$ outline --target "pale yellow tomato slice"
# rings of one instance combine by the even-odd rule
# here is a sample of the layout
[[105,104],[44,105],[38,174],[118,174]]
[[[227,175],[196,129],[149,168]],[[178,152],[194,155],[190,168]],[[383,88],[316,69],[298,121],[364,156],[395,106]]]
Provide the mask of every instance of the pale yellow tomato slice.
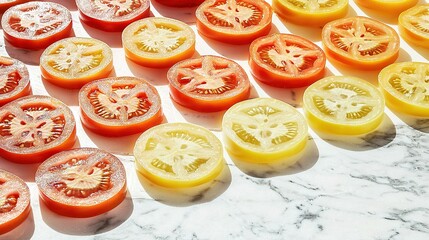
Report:
[[141,135],[136,142],[134,149],[134,154],[136,161],[136,167],[139,172],[148,179],[158,185],[171,188],[178,187],[190,187],[199,185],[210,181],[217,177],[224,167],[223,150],[221,142],[213,133],[206,129],[196,125],[185,123],[169,123],[159,125],[148,130]]
[[429,4],[424,4],[422,5],[418,5],[407,10],[403,12],[399,15],[398,22],[398,29],[400,34],[402,38],[409,42],[429,49]]
[[394,14],[396,15],[409,8],[412,7],[418,3],[418,0],[354,0],[358,5],[366,8],[375,10],[383,14],[383,13],[391,15]]
[[309,124],[314,130],[326,133],[340,135],[356,135],[365,134],[375,130],[383,120],[385,103],[382,95],[375,86],[359,78],[347,76],[331,76],[320,80],[308,87],[304,93],[303,105],[307,119]]
[[317,26],[322,26],[331,21],[341,18],[345,17],[348,11],[348,0],[272,0],[272,6],[275,12],[287,20],[297,24],[306,26],[310,25]]
[[380,87],[385,97],[387,106],[393,110],[415,116],[425,117],[429,117],[429,63],[413,62],[403,62],[401,63],[394,63],[383,69],[380,73],[378,78]]
[[222,130],[224,137],[225,146],[229,154],[243,161],[255,163],[267,163],[280,160],[285,161],[290,161],[290,166],[299,159],[293,157],[302,151],[306,145],[308,132],[307,124],[303,116],[295,108],[284,102],[271,98],[256,98],[249,100],[243,101],[234,105],[225,113],[222,123]]

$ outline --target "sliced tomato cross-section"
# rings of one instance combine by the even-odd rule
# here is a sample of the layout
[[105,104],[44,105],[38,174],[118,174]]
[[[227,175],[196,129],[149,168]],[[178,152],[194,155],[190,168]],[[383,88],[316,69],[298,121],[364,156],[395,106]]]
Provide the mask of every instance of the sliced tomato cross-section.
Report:
[[398,27],[400,35],[407,41],[420,46],[427,48],[429,48],[429,4],[421,4],[423,5],[418,5],[407,10],[403,12],[399,15],[398,22]]
[[0,169],[0,235],[5,233],[13,229],[23,222],[27,217],[31,211],[30,202],[30,192],[28,187],[24,181],[17,176],[9,172]]
[[161,108],[161,100],[156,89],[145,80],[133,77],[115,77],[94,81],[84,86],[79,93],[79,103],[81,111],[81,119],[84,125],[93,131],[100,134],[110,136],[119,136],[133,134],[143,132],[149,128],[161,123],[163,120],[163,116]]
[[380,69],[394,62],[397,58],[399,53],[400,41],[399,37],[394,29],[380,22],[370,18],[358,16],[336,20],[326,24],[322,31],[322,42],[325,48],[326,54],[332,59],[355,68],[358,67],[362,69]]
[[0,108],[0,156],[9,160],[21,163],[33,163],[43,161],[50,156],[62,150],[71,148],[74,144],[76,139],[75,121],[72,112],[65,104],[54,98],[47,96],[38,96],[34,95],[21,98],[11,102]]
[[383,97],[379,90],[371,84],[359,78],[347,76],[331,76],[322,79],[309,86],[304,93],[303,104],[309,125],[315,130],[321,132],[338,135],[357,135],[366,134],[374,130],[379,126],[383,119],[385,102]]
[[412,7],[417,4],[420,0],[354,0],[358,5],[371,9],[373,9],[378,12],[383,14],[396,15]]
[[222,123],[222,130],[224,138],[225,146],[229,154],[241,160],[256,163],[267,163],[280,160],[287,162],[291,165],[298,160],[295,156],[302,152],[306,145],[307,141],[308,130],[306,122],[303,116],[293,107],[282,101],[270,98],[257,98],[249,100],[243,101],[233,106],[225,113]]
[[388,66],[381,71],[378,78],[380,87],[385,97],[387,106],[393,110],[415,116],[425,117],[429,117],[429,64],[421,62],[403,62],[399,63],[395,63]]
[[205,1],[206,0],[155,0],[155,1],[167,6],[174,7],[191,7],[200,5],[201,3]]
[[195,51],[195,34],[188,24],[174,19],[157,17],[150,17],[135,22],[126,27],[122,34],[122,41],[126,56],[133,61],[144,66],[161,68],[164,67],[170,67],[177,62],[191,57]]
[[348,9],[348,0],[273,0],[272,5],[275,12],[289,21],[293,22],[297,24],[308,26],[308,25],[315,26],[322,26],[329,22],[346,16]]
[[56,85],[67,88],[79,88],[91,81],[107,77],[113,69],[113,60],[112,51],[108,45],[100,40],[89,38],[71,37],[56,42],[48,47],[42,54],[40,62],[41,73],[44,79]]
[[149,16],[150,12],[150,4],[149,0],[77,0],[76,3],[80,13],[80,17],[83,22],[95,28],[107,31],[122,31],[126,26],[135,21]]
[[271,28],[272,12],[270,5],[263,0],[207,0],[200,5],[196,11],[197,24],[197,28],[200,33],[205,36],[217,40],[233,44],[242,44],[249,43],[258,37],[268,34]]
[[54,155],[41,164],[36,173],[36,182],[42,199],[49,209],[59,214],[72,217],[92,217],[106,212],[114,208],[124,200],[127,190],[125,168],[119,159],[113,155],[100,149],[86,148],[81,148],[64,151]]
[[21,61],[7,57],[0,56],[0,106],[1,106],[18,98],[31,94],[31,89],[30,85],[29,74],[26,66]]
[[220,141],[215,135],[205,128],[196,125],[185,123],[169,123],[156,126],[143,133],[136,142],[134,149],[134,155],[136,159],[136,169],[151,181],[159,185],[172,188],[175,187],[190,187],[202,184],[210,181],[217,177],[222,170],[224,165],[222,145]]
[[250,44],[250,50],[249,65],[253,75],[260,81],[269,85],[280,87],[302,87],[310,84],[324,76],[325,70],[326,57],[322,49],[312,42],[299,36],[288,34],[275,34],[268,36],[259,38]]
[[203,56],[198,58],[185,60],[176,64],[168,71],[167,75],[170,85],[170,95],[176,102],[184,106],[198,111],[209,112],[224,110],[228,108],[237,102],[247,99],[250,94],[250,84],[247,75],[242,67],[233,61],[225,58],[214,56]]
[[9,8],[16,5],[24,3],[30,1],[28,0],[0,0],[0,14],[3,13]]
[[27,49],[41,49],[45,48],[54,42],[58,40],[69,36],[72,28],[72,23],[71,14],[67,8],[59,4],[48,2],[31,1],[23,4],[17,5],[8,9],[4,14],[1,20],[1,23],[5,39],[14,46]]

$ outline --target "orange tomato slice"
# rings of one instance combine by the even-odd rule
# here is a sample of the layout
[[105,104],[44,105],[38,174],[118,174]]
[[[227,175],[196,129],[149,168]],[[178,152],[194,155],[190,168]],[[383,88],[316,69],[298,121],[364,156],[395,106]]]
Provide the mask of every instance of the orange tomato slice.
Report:
[[400,35],[407,41],[422,47],[429,48],[429,4],[425,4],[421,5],[418,5],[407,10],[403,12],[399,15],[398,22],[398,27]]

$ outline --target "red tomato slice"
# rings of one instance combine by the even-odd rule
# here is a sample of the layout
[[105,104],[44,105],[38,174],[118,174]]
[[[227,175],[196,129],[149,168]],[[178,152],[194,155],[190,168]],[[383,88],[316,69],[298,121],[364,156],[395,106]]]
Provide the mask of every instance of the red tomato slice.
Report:
[[199,6],[196,12],[197,24],[197,28],[200,33],[205,36],[217,40],[233,44],[242,44],[249,43],[258,37],[263,36],[268,34],[271,28],[272,14],[272,10],[269,4],[263,0],[207,0]]
[[336,20],[325,25],[322,31],[322,42],[324,46],[326,54],[332,59],[355,68],[358,67],[364,69],[380,69],[394,62],[398,57],[400,45],[400,38],[394,29],[381,22],[365,17],[358,16]]
[[99,134],[109,136],[120,136],[133,134],[145,131],[149,128],[159,124],[163,121],[163,116],[161,108],[161,100],[157,91],[151,84],[142,79],[131,77],[115,77],[94,81],[84,86],[79,93],[79,103],[81,111],[81,119],[83,124],[91,130]]
[[106,212],[114,208],[124,200],[127,191],[126,182],[126,174],[124,166],[118,158],[111,154],[102,150],[90,148],[81,148],[61,152],[52,156],[40,165],[36,173],[35,179],[42,199],[49,209],[59,214],[72,217],[92,217]]
[[22,4],[9,8],[4,14],[1,21],[1,24],[4,31],[4,36],[7,41],[16,47],[28,49],[41,49],[45,48],[54,42],[65,37],[69,36],[72,28],[72,21],[70,11],[62,5],[50,2],[41,2],[35,1]]
[[167,76],[170,88],[170,96],[178,103],[186,107],[203,112],[211,112],[225,110],[236,103],[248,98],[250,94],[250,84],[247,75],[241,66],[233,61],[225,58],[214,56],[203,56],[199,58],[185,60],[176,64],[168,71]]
[[77,0],[76,3],[80,13],[80,17],[83,22],[95,28],[107,31],[122,31],[126,26],[135,21],[149,16],[150,12],[150,4],[149,0]]
[[0,156],[11,161],[22,163],[31,163],[40,162],[60,151],[71,148],[74,144],[76,139],[75,121],[71,111],[65,104],[54,98],[47,96],[38,96],[34,95],[21,98],[7,104],[0,108]]
[[0,0],[0,14],[3,13],[9,8],[18,4],[20,4],[28,1],[30,0]]
[[5,233],[13,229],[23,222],[27,217],[31,211],[30,202],[30,192],[28,187],[24,181],[17,176],[4,170],[0,169],[0,235]]
[[250,52],[249,65],[254,76],[260,81],[266,84],[278,87],[299,87],[306,86],[323,77],[325,72],[326,57],[322,49],[312,42],[304,38],[295,35],[287,34],[273,34],[269,36],[259,38],[250,44]]
[[172,7],[190,7],[197,6],[204,2],[204,0],[155,0],[155,1],[160,3],[161,4]]
[[18,98],[31,94],[31,89],[30,85],[29,74],[26,66],[21,61],[7,57],[0,56],[0,106],[1,106]]

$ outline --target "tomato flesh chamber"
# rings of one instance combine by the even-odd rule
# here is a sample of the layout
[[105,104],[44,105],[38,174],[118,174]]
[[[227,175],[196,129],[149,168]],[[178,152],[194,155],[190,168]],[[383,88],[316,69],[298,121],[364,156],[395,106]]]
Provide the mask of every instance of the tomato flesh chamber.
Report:
[[16,12],[10,16],[8,23],[12,29],[18,32],[25,32],[26,35],[33,36],[37,36],[45,34],[56,29],[62,25],[64,20],[60,16],[62,13],[58,10],[54,8],[48,8],[44,7],[42,10],[38,5],[34,5],[34,7],[20,8],[20,12]]
[[145,52],[152,53],[163,53],[165,54],[173,51],[183,45],[188,37],[182,34],[185,33],[172,25],[160,24],[149,22],[144,26],[134,33],[135,43],[137,48]]
[[18,71],[6,72],[4,72],[0,67],[0,94],[4,94],[9,93],[16,89],[17,86],[18,88],[19,82],[22,78]]

